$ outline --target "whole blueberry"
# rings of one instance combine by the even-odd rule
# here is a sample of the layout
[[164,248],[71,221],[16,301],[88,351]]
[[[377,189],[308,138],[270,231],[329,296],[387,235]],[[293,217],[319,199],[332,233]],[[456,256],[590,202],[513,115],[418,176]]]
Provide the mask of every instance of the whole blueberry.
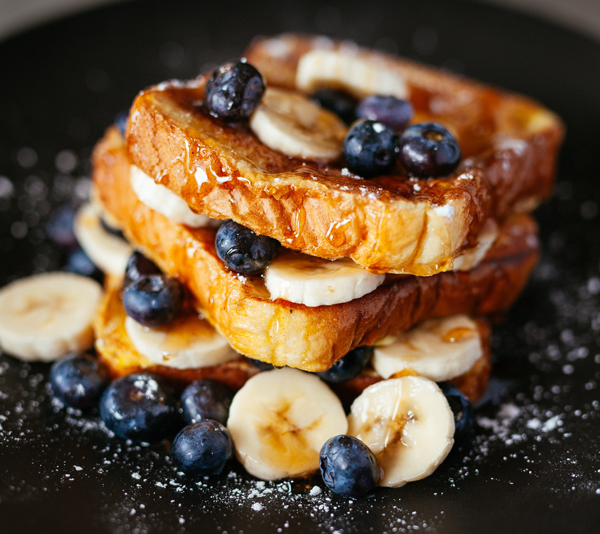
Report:
[[104,276],[103,272],[97,267],[82,249],[77,249],[68,255],[64,270],[85,276],[91,277],[101,283],[103,282]]
[[77,240],[75,236],[73,227],[76,210],[72,205],[63,205],[56,209],[50,218],[46,226],[47,233],[52,241],[61,247],[68,249],[72,249],[78,246]]
[[100,401],[100,415],[107,427],[119,437],[136,441],[151,442],[160,441],[170,436],[179,421],[176,400],[173,390],[159,376],[148,373],[139,373],[125,376],[114,381],[105,391]]
[[59,399],[65,404],[71,407],[83,410],[91,408],[97,405],[99,399],[109,382],[109,375],[105,367],[100,364],[97,359],[85,354],[79,355],[73,354],[55,362],[51,367],[49,380],[53,395]]
[[123,293],[123,305],[126,313],[140,324],[149,327],[159,327],[168,323],[176,317],[181,309],[184,295],[182,286],[174,279],[165,275],[146,275],[127,286]]
[[122,239],[125,239],[124,235],[120,229],[109,224],[104,218],[100,217],[100,223],[102,228],[108,233],[114,236],[118,237]]
[[254,274],[263,271],[271,262],[275,256],[278,248],[278,242],[270,237],[257,234],[254,231],[230,220],[222,224],[217,231],[215,245],[217,254],[230,270],[242,274]]
[[257,359],[247,358],[252,365],[261,371],[265,371],[274,369],[275,367],[271,364]]
[[237,122],[248,119],[259,103],[265,91],[265,86],[262,76],[254,66],[244,61],[223,64],[214,71],[205,86],[205,105],[210,113],[221,120]]
[[344,143],[344,152],[347,164],[351,172],[366,178],[384,174],[394,167],[396,160],[396,153],[397,137],[391,128],[380,122],[371,120],[361,120],[353,125],[346,136]]
[[373,347],[369,346],[361,346],[352,350],[339,360],[331,367],[325,371],[317,373],[324,381],[332,383],[341,383],[353,379],[359,375],[370,360],[374,351]]
[[409,174],[414,176],[423,178],[445,176],[451,173],[459,164],[461,157],[461,150],[457,141],[446,128],[437,123],[422,123],[411,126],[404,131],[399,140],[399,159]]
[[323,88],[316,91],[310,98],[316,102],[322,107],[336,114],[348,125],[355,121],[356,116],[355,109],[357,104],[357,100],[349,94],[341,90],[327,88]]
[[172,444],[172,456],[175,466],[188,475],[197,476],[216,474],[220,473],[225,465],[233,457],[233,443],[228,430],[220,422],[212,420],[204,420],[186,427],[179,432]]
[[191,424],[199,421],[208,419],[217,421],[223,424],[226,424],[233,395],[230,389],[222,383],[214,380],[207,379],[194,381],[184,391],[181,397],[181,402],[184,416],[187,423]]
[[377,485],[381,477],[381,469],[373,452],[361,441],[354,437],[343,435],[339,435],[329,439],[322,447],[320,453],[320,469],[323,480],[327,487],[335,493],[347,497],[360,497],[373,490]]
[[459,445],[467,441],[471,433],[473,422],[473,412],[472,405],[468,398],[454,386],[449,382],[442,382],[438,384],[445,396],[454,415],[455,423],[455,433],[454,437],[455,441]]
[[374,95],[361,100],[356,110],[356,116],[360,119],[366,119],[378,121],[388,126],[396,132],[401,132],[407,127],[414,114],[414,110],[410,102],[392,96]]
[[133,282],[137,282],[142,276],[157,274],[161,274],[161,271],[156,264],[142,254],[142,253],[135,251],[129,258],[126,267],[123,285],[124,290]]
[[129,111],[121,111],[116,115],[114,124],[117,128],[122,136],[126,136],[126,128],[128,119]]

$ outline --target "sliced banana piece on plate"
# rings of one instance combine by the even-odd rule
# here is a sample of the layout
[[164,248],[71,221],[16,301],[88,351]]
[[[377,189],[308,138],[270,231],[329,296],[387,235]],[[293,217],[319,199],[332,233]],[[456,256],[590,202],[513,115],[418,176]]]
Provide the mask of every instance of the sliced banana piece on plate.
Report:
[[320,50],[316,49],[305,54],[299,60],[296,76],[296,86],[299,90],[310,93],[324,86],[339,88],[351,93],[357,98],[361,98],[374,94],[394,96],[403,99],[407,98],[409,92],[404,78],[397,72],[371,58],[364,57],[351,50]]
[[85,350],[91,347],[93,339],[92,321],[102,295],[102,287],[92,279],[75,274],[58,272],[37,275],[15,281],[0,289],[0,345],[5,352],[24,360],[52,361],[65,355],[70,352]]
[[271,480],[311,474],[319,468],[319,453],[322,446],[330,437],[346,433],[347,421],[340,399],[316,376],[289,367],[260,373],[249,379],[232,401],[227,427],[231,433],[237,457],[249,473],[261,479]]
[[387,344],[375,347],[372,363],[379,376],[386,378],[406,369],[412,369],[418,374],[438,382],[452,379],[468,371],[483,354],[483,349],[480,332],[475,321],[465,315],[457,315],[444,318],[425,321],[408,331],[386,340]]
[[312,307],[337,304],[350,301],[363,296],[373,291],[385,281],[385,275],[370,273],[350,259],[344,259],[331,261],[291,251],[285,251],[278,255],[265,271],[264,278],[265,284],[273,300],[280,298],[292,302]]
[[326,110],[300,93],[276,88],[267,88],[260,104],[250,118],[250,127],[259,140],[270,148],[288,156],[308,160],[330,162],[339,158],[342,152],[344,139],[347,132],[347,126],[334,114]]
[[139,201],[148,207],[160,213],[173,222],[195,228],[211,226],[217,226],[222,222],[201,214],[196,214],[191,210],[186,202],[163,185],[157,183],[136,165],[130,165],[130,179],[132,187]]
[[123,276],[129,258],[133,252],[133,248],[125,240],[106,231],[102,226],[98,212],[92,204],[86,202],[77,212],[74,224],[74,232],[79,244],[95,265],[105,273],[118,276]]
[[130,317],[125,319],[125,328],[134,346],[139,353],[155,364],[181,369],[206,367],[218,365],[234,359],[239,356],[222,336],[205,320],[195,315],[190,314],[175,319],[165,326],[157,328],[149,328],[140,324]]
[[349,424],[348,433],[364,442],[375,454],[383,470],[383,478],[380,484],[385,487],[399,487],[411,481],[419,480],[428,476],[441,464],[452,448],[455,426],[453,413],[444,395],[435,382],[420,376],[405,376],[405,377],[381,381],[365,389],[361,395],[353,402],[348,420]]

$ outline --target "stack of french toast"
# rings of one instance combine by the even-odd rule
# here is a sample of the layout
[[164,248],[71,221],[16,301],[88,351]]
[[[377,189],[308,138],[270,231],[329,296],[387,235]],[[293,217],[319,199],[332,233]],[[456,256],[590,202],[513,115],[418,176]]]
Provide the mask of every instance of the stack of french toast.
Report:
[[[438,384],[450,382],[473,402],[485,392],[490,371],[489,319],[501,316],[517,299],[539,257],[537,225],[529,213],[551,194],[563,125],[555,115],[532,100],[406,60],[321,37],[284,35],[253,40],[241,61],[229,63],[187,82],[169,81],[142,91],[132,104],[125,130],[112,125],[93,151],[93,196],[77,215],[77,234],[84,249],[107,273],[106,294],[94,322],[97,353],[115,377],[147,370],[183,383],[199,379],[218,380],[237,392],[227,421],[237,456],[249,472],[266,480],[302,475],[318,469],[319,450],[328,438],[341,434],[355,435],[372,449],[383,469],[382,486],[398,486],[431,474],[452,448],[456,421]],[[182,287],[173,316],[156,321],[135,305],[136,293],[122,279],[132,269],[141,275],[161,272]],[[107,225],[122,232],[125,240],[107,231]]]

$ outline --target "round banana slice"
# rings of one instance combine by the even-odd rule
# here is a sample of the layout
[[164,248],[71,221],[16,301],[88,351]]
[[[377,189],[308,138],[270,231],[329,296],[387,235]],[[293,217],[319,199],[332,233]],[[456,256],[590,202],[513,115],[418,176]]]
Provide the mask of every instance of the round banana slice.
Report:
[[319,453],[323,444],[333,436],[346,433],[347,421],[341,402],[333,392],[316,376],[292,368],[283,368],[257,374],[249,380],[235,396],[231,405],[227,427],[231,434],[238,459],[250,474],[264,480],[274,480],[288,477],[308,475],[319,469]]
[[0,290],[0,344],[5,352],[24,360],[52,361],[65,355],[70,352],[85,350],[91,347],[93,340],[92,321],[102,295],[102,287],[92,279],[75,274],[58,272],[32,276],[11,283]]
[[160,213],[173,222],[195,228],[211,226],[216,226],[221,222],[204,215],[194,213],[183,199],[179,197],[163,185],[157,183],[137,166],[131,164],[130,169],[130,179],[132,187],[139,201],[148,207]]
[[405,100],[409,94],[404,78],[390,67],[370,58],[363,57],[350,50],[322,50],[312,50],[301,57],[298,65],[296,77],[296,87],[302,91],[310,93],[321,87],[326,86],[341,88],[359,98],[375,94],[394,96]]
[[342,152],[344,139],[347,132],[347,127],[336,115],[324,109],[300,93],[274,88],[267,88],[260,104],[250,118],[250,127],[256,136],[266,145],[270,148],[291,157],[326,162],[330,162],[339,158]]
[[331,261],[290,251],[286,251],[278,255],[265,271],[264,278],[265,284],[273,300],[280,298],[292,302],[312,307],[342,303],[361,297],[373,291],[385,281],[385,275],[370,273],[350,259],[344,259]]
[[375,348],[372,363],[378,374],[384,378],[388,378],[396,373],[408,368],[413,370],[418,374],[437,382],[452,379],[468,371],[483,354],[483,350],[480,334],[476,323],[466,315],[457,315],[444,318],[425,321],[408,331],[400,334],[386,344]]
[[107,274],[122,276],[125,270],[127,262],[134,249],[123,239],[108,232],[103,228],[97,210],[89,203],[85,203],[76,214],[74,225],[74,232],[79,244],[95,265]]
[[449,453],[454,442],[454,417],[448,402],[437,384],[423,377],[413,376],[406,376],[401,378],[386,380],[370,386],[353,402],[348,420],[349,424],[348,433],[363,441],[375,454],[384,472],[380,485],[387,487],[399,487],[411,481],[419,480],[428,476],[439,466]]
[[238,354],[232,349],[224,337],[219,334],[206,320],[194,315],[186,315],[175,319],[165,326],[157,328],[150,328],[143,326],[130,317],[125,319],[125,328],[134,346],[139,353],[155,364],[181,369],[206,367],[218,365],[237,358]]

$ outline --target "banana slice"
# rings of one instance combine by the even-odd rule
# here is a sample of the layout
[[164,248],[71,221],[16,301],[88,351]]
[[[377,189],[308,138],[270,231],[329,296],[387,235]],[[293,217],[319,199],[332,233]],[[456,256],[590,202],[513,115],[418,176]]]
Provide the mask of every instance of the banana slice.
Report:
[[224,337],[219,334],[206,320],[194,315],[186,315],[176,318],[167,325],[159,328],[149,328],[141,325],[129,316],[125,321],[125,328],[134,346],[139,353],[155,364],[181,369],[206,367],[218,365],[237,358],[238,354],[232,349]]
[[296,86],[299,90],[310,93],[323,86],[337,87],[350,93],[358,98],[362,98],[374,94],[394,96],[403,99],[407,98],[408,92],[406,82],[400,74],[370,58],[363,57],[350,50],[313,50],[303,55],[299,61],[296,76]]
[[462,255],[454,259],[453,266],[453,271],[468,271],[477,266],[483,259],[496,240],[498,235],[498,226],[494,219],[488,219],[480,233],[476,246],[466,252]]
[[384,282],[386,275],[370,273],[350,259],[344,259],[332,261],[322,259],[291,251],[286,251],[278,255],[265,271],[264,280],[273,300],[280,298],[292,302],[312,307],[342,303],[361,297],[371,292]]
[[92,204],[88,203],[82,206],[77,213],[74,224],[74,233],[80,245],[95,265],[99,267],[104,273],[113,275],[122,276],[125,270],[127,262],[134,249],[123,239],[109,233],[102,227],[98,213]]
[[227,427],[231,434],[238,459],[250,474],[264,480],[274,480],[288,477],[309,475],[319,468],[319,453],[323,444],[333,436],[346,433],[347,421],[341,402],[333,392],[316,376],[292,368],[283,368],[260,373],[249,380],[235,396],[231,405]]
[[375,454],[384,472],[383,478],[380,484],[385,487],[399,487],[408,482],[422,479],[431,474],[447,456],[454,442],[454,416],[444,395],[435,382],[416,376],[406,376],[401,378],[386,380],[370,386],[353,402],[348,420],[349,424],[348,433],[363,441]]
[[204,215],[194,213],[185,201],[172,192],[166,187],[157,183],[137,166],[131,164],[130,171],[130,179],[132,187],[139,201],[148,207],[160,213],[175,223],[182,224],[194,228],[212,226],[218,226],[221,222]]
[[61,357],[70,352],[85,350],[91,347],[93,339],[92,320],[100,301],[102,294],[102,287],[92,279],[74,274],[57,272],[32,276],[11,283],[0,290],[0,344],[4,351],[23,360],[42,361],[51,361]]
[[343,122],[334,114],[324,109],[301,94],[285,90],[273,88],[267,88],[260,104],[250,118],[250,127],[257,137],[267,146],[288,156],[309,160],[328,162],[338,159],[342,152],[344,138],[348,130]]
[[388,340],[386,345],[375,347],[372,363],[378,374],[385,379],[408,368],[423,376],[435,381],[449,380],[468,371],[483,354],[483,349],[477,323],[465,315],[456,315],[449,317],[425,321],[408,331],[395,336],[394,340]]

